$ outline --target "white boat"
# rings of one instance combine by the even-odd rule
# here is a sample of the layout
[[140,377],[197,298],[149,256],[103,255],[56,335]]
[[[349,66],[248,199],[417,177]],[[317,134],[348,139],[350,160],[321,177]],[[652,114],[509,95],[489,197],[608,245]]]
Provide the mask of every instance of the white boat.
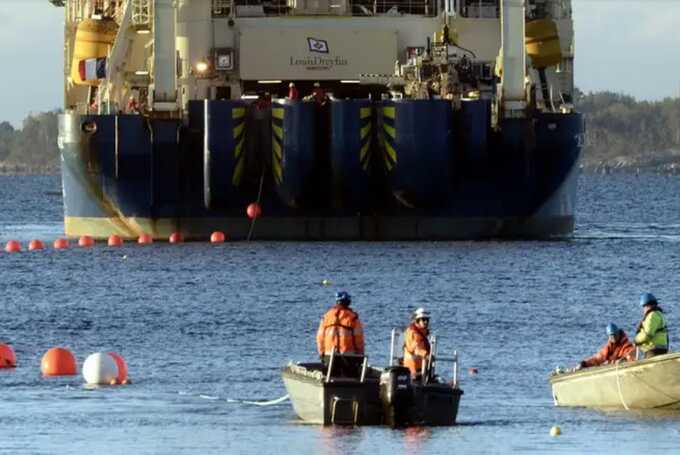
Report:
[[550,378],[555,406],[588,407],[602,409],[663,409],[680,410],[680,352],[656,356],[650,359],[631,362],[625,362],[563,373],[554,373]]

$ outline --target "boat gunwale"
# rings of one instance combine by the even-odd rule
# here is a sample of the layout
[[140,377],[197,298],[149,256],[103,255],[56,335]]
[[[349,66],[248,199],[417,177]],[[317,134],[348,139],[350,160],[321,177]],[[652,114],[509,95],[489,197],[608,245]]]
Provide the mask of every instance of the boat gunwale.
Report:
[[609,364],[560,374],[548,377],[550,384],[553,385],[574,379],[600,375],[612,371],[624,372],[624,371],[652,365],[656,363],[663,363],[671,361],[680,360],[680,352],[674,352],[672,353],[655,356],[649,359],[643,359],[632,362],[624,362],[616,364]]

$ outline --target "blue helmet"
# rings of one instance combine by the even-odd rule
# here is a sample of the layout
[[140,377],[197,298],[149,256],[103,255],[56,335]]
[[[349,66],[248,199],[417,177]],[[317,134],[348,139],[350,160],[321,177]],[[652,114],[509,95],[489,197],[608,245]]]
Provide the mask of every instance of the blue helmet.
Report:
[[620,330],[616,324],[612,323],[611,323],[607,325],[606,330],[607,336],[615,336],[619,331]]
[[657,300],[655,296],[653,294],[649,293],[642,293],[640,297],[640,306],[643,307],[647,305],[653,304],[657,304]]
[[351,302],[351,297],[347,292],[343,291],[338,291],[340,292],[336,292],[336,302],[341,303],[343,303],[349,305]]

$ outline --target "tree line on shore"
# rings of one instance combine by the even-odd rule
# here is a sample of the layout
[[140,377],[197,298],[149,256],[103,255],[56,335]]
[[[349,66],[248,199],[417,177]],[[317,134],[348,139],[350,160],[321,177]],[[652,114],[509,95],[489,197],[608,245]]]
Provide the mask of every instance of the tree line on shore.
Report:
[[[582,160],[584,169],[603,172],[618,171],[652,171],[666,173],[680,173],[680,98],[667,98],[661,101],[636,101],[632,96],[611,92],[584,93],[577,89],[574,98],[577,110],[583,113],[586,119],[585,149]],[[16,129],[8,122],[0,122],[0,173],[57,173],[59,165],[59,155],[57,144],[59,110],[29,115],[23,122],[22,128]]]

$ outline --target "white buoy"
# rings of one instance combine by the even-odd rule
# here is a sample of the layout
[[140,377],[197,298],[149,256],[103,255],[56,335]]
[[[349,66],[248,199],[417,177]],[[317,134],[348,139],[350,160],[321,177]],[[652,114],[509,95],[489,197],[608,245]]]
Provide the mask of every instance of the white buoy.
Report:
[[556,437],[560,435],[561,435],[561,429],[558,425],[554,426],[550,429],[550,434],[552,437]]
[[96,385],[108,385],[115,381],[118,375],[118,369],[115,360],[109,355],[105,353],[94,353],[87,357],[83,365],[82,371],[85,380],[87,384]]

